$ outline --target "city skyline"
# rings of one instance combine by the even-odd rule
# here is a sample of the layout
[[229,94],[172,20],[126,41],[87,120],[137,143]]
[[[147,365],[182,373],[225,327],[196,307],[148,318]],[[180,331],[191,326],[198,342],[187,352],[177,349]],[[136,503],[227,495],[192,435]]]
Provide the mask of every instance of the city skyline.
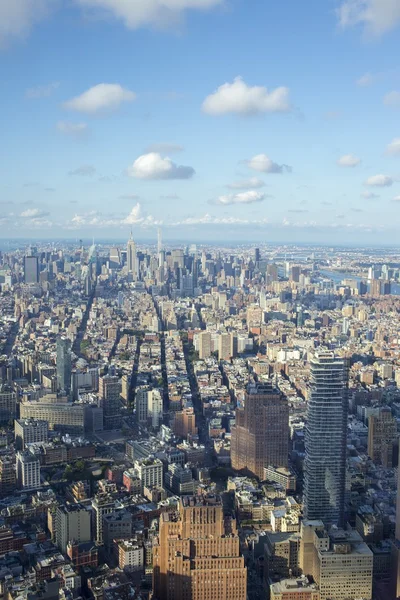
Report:
[[126,6],[117,0],[77,0],[70,3],[38,2],[34,13],[30,2],[21,0],[18,12],[8,2],[0,5],[0,59],[4,67],[2,127],[4,176],[0,190],[1,225],[10,237],[67,238],[94,237],[127,237],[132,226],[135,239],[157,236],[156,229],[162,224],[164,239],[227,240],[267,239],[271,241],[345,243],[396,243],[398,237],[394,227],[400,204],[400,133],[395,127],[400,105],[400,73],[395,56],[400,14],[395,2],[333,0],[329,3],[246,3],[241,0],[155,1]]

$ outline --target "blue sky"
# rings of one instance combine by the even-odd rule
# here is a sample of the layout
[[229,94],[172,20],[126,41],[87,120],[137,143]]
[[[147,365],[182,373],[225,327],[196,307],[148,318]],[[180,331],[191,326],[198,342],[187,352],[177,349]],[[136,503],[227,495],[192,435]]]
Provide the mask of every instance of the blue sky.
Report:
[[137,239],[153,237],[161,225],[165,238],[373,243],[398,242],[397,223],[400,213],[400,5],[396,0],[194,0],[79,0],[0,0],[1,134],[0,224],[3,236],[127,238],[131,226]]

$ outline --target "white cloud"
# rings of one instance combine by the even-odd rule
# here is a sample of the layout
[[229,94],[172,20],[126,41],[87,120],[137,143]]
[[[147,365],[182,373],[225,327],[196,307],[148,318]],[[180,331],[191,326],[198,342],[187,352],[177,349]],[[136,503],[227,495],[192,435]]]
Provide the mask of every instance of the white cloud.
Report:
[[105,16],[109,15],[121,21],[130,29],[136,29],[142,27],[153,27],[164,28],[179,23],[186,10],[193,9],[201,10],[210,9],[216,6],[223,4],[224,0],[74,0],[77,4],[85,8],[102,11]]
[[388,146],[386,152],[387,154],[391,155],[395,155],[400,154],[400,138],[395,138]]
[[389,107],[393,107],[396,108],[400,107],[400,92],[398,91],[393,91],[387,94],[386,94],[383,100],[384,104]]
[[362,76],[356,81],[356,85],[360,86],[361,87],[367,87],[373,84],[375,80],[375,78],[370,72],[366,73]]
[[340,157],[337,161],[338,166],[344,167],[348,167],[353,168],[359,165],[361,161],[357,156],[350,154]]
[[0,0],[0,46],[4,45],[14,38],[23,38],[28,34],[32,26],[46,16],[49,11],[57,2],[57,0]]
[[68,174],[71,176],[93,176],[96,172],[96,168],[92,165],[82,165],[77,168],[73,170],[71,170]]
[[143,215],[140,203],[137,203],[132,209],[129,215],[124,219],[120,222],[124,225],[139,225],[143,227],[162,224],[162,222],[157,220],[151,215]]
[[152,152],[163,154],[170,154],[180,152],[184,150],[183,146],[177,144],[169,143],[164,143],[155,143],[150,145],[145,149],[145,153],[154,153]]
[[124,88],[119,84],[102,83],[92,87],[80,95],[75,97],[63,104],[64,109],[90,114],[95,114],[101,112],[116,110],[125,102],[133,102],[136,98],[136,93]]
[[361,197],[367,200],[371,200],[379,198],[379,195],[376,194],[372,192],[366,191],[365,191],[361,193]]
[[388,187],[392,186],[393,182],[393,178],[389,176],[388,176],[380,174],[378,175],[372,176],[367,179],[365,183],[369,186],[376,187]]
[[59,88],[60,84],[59,82],[53,82],[46,85],[38,86],[32,88],[26,89],[25,96],[30,99],[38,99],[51,96],[55,90]]
[[395,28],[400,23],[400,4],[398,0],[344,0],[338,10],[338,15],[339,21],[342,27],[347,27],[359,25],[363,26],[366,32],[373,35],[380,35]]
[[176,226],[203,225],[242,225],[265,224],[269,222],[265,219],[263,219],[256,221],[228,216],[229,217],[215,217],[207,213],[203,216],[197,217],[189,217],[180,221],[176,222],[171,225]]
[[195,170],[189,166],[176,165],[171,159],[167,157],[163,158],[159,153],[153,152],[141,156],[136,159],[131,167],[128,168],[127,173],[130,177],[134,177],[139,179],[156,180],[183,179],[189,179],[195,174]]
[[79,137],[85,135],[88,131],[88,125],[85,123],[75,123],[63,121],[59,121],[56,126],[58,131],[63,134],[75,137]]
[[91,227],[102,228],[136,226],[144,228],[148,227],[161,225],[163,221],[157,220],[152,216],[143,214],[140,203],[137,203],[126,217],[122,217],[114,214],[105,215],[97,211],[93,211],[83,214],[76,214],[67,225],[67,229],[78,229],[84,227]]
[[393,202],[400,202],[400,195],[398,196],[397,196],[393,198]]
[[223,205],[246,204],[250,204],[263,201],[265,198],[265,194],[253,190],[235,194],[223,195],[217,198],[216,204]]
[[261,188],[265,186],[265,182],[257,178],[249,178],[251,179],[241,181],[237,181],[227,185],[226,187],[230,189],[245,189],[243,190],[250,189],[257,189]]
[[248,86],[241,77],[236,77],[232,83],[226,83],[222,85],[212,94],[205,98],[201,109],[206,113],[212,115],[221,115],[232,113],[249,116],[263,113],[284,112],[289,112],[292,108],[289,99],[289,89],[286,87],[279,87],[270,91],[266,87],[258,86]]
[[37,219],[42,218],[49,215],[49,212],[43,211],[37,208],[31,208],[33,209],[28,209],[24,211],[19,216],[25,219]]
[[245,162],[249,168],[257,171],[272,174],[279,174],[285,172],[291,172],[292,168],[288,165],[284,164],[280,165],[272,161],[267,155],[263,154],[259,154],[250,159]]

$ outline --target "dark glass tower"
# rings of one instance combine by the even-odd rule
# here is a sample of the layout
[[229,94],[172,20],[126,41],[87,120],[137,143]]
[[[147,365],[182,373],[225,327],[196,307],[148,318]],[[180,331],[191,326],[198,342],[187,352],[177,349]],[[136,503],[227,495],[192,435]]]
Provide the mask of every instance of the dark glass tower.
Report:
[[311,392],[308,405],[305,441],[305,461],[304,470],[305,476],[304,499],[304,508],[305,518],[311,520],[321,520],[327,525],[342,525],[344,516],[345,476],[346,448],[347,413],[348,402],[347,393],[348,381],[347,368],[344,360],[336,357],[332,352],[317,352],[311,361]]
[[69,395],[71,388],[71,372],[72,368],[71,351],[70,342],[67,338],[59,337],[57,340],[57,360],[56,364],[57,368],[57,386],[59,390],[63,390]]

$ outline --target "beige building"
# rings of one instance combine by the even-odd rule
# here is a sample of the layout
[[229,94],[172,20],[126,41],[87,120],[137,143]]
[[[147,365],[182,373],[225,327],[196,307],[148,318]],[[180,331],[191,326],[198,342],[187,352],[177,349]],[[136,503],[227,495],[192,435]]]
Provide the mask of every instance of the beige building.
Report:
[[270,585],[270,600],[320,600],[320,595],[318,587],[315,583],[309,581],[308,577],[299,577],[301,578],[289,579],[284,579],[279,582]]
[[222,502],[219,496],[210,495],[193,497],[189,496],[181,498],[178,511],[174,513],[161,513],[159,535],[153,550],[153,600],[242,600],[246,599],[247,571],[244,562],[244,558],[240,556],[239,540],[235,520],[225,521]]
[[211,333],[207,332],[203,332],[199,334],[199,358],[201,359],[205,359],[211,356]]
[[82,404],[75,404],[67,402],[66,398],[62,401],[55,395],[45,396],[39,400],[22,402],[20,406],[20,413],[21,419],[30,419],[47,421],[49,425],[49,429],[53,429],[72,432],[80,433],[84,431],[85,418],[85,406]]
[[91,514],[89,510],[80,504],[71,504],[73,505],[58,506],[55,517],[55,542],[59,549],[65,554],[67,550],[68,542],[73,541],[78,543],[91,541]]
[[356,600],[360,599],[367,600],[372,600],[373,553],[368,546],[362,539],[358,532],[354,530],[331,529],[328,533],[324,528],[321,521],[303,521],[301,532],[300,566],[303,572],[313,576],[314,580],[318,586],[320,594],[320,600]]
[[144,553],[144,548],[142,544],[137,543],[133,541],[125,540],[119,540],[117,544],[118,554],[118,564],[119,568],[123,569],[132,570],[144,570],[144,562],[145,558]]

